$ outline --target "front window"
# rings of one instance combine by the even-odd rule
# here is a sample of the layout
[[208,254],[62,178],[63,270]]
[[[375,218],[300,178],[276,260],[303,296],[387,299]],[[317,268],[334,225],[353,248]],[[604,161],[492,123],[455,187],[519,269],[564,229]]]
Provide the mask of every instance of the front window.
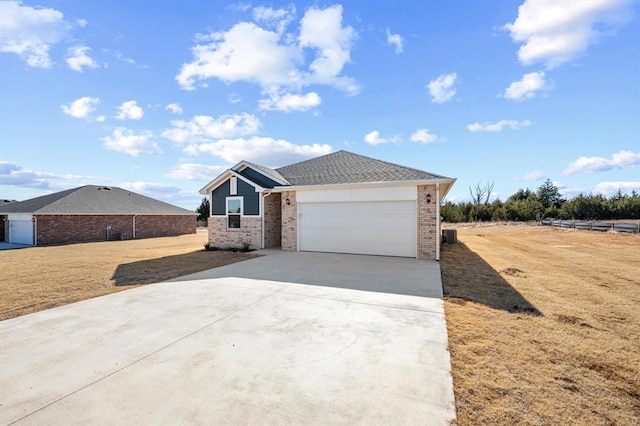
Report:
[[242,198],[236,198],[230,197],[226,199],[227,208],[227,212],[228,228],[240,228],[241,219],[242,211]]

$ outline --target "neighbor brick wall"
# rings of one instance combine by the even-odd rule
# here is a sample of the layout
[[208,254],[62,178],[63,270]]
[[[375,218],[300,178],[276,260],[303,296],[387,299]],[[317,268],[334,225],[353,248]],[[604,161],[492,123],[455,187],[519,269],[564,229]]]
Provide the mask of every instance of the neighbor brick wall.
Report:
[[[297,251],[297,212],[296,191],[284,191],[281,196],[282,216],[282,230],[281,228],[282,235],[281,248],[285,251]],[[290,205],[286,205],[286,199],[290,199]]]
[[197,216],[193,215],[160,215],[154,216],[148,215],[136,216],[136,239],[145,238],[167,236],[173,236],[196,233],[197,220]]
[[249,243],[249,247],[254,250],[261,249],[262,243],[262,236],[261,232],[262,222],[262,217],[241,217],[241,228],[237,229],[227,229],[227,217],[210,217],[208,220],[208,229],[209,241],[213,246],[221,248],[242,248],[244,243]]
[[[133,215],[36,215],[37,221],[37,244],[41,245],[96,241],[107,241],[107,234],[106,227],[111,226],[109,233],[109,240],[117,240],[122,238],[122,234],[126,232],[128,240],[133,238]],[[142,238],[180,235],[196,232],[196,216],[185,215],[183,216],[136,216],[136,238]]]
[[277,193],[273,193],[265,198],[264,199],[264,215],[265,219],[264,223],[265,229],[265,248],[277,247],[281,246],[282,235],[281,230],[281,194]]
[[[418,234],[418,259],[429,259],[434,260],[436,257],[436,240],[439,236],[437,233],[436,211],[437,201],[435,190],[435,185],[420,185],[417,192],[418,206],[418,222],[417,226]],[[431,203],[427,203],[426,198],[426,194],[431,194]]]

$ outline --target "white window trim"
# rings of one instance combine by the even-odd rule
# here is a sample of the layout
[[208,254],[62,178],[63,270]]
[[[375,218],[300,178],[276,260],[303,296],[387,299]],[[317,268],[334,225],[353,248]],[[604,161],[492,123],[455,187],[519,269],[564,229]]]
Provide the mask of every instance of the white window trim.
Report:
[[232,196],[236,196],[237,194],[237,178],[234,176],[233,175],[230,179],[230,195]]
[[[225,215],[226,229],[229,230],[234,230],[241,229],[242,223],[242,219],[244,216],[244,197],[240,196],[228,196],[225,200]],[[239,200],[240,202],[240,228],[230,228],[229,225],[229,209],[228,204],[230,200]],[[232,214],[235,215],[237,214]]]

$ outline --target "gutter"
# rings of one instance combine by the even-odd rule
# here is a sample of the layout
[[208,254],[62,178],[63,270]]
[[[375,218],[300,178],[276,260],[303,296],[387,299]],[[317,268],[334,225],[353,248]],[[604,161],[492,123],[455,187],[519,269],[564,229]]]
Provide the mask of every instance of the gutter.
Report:
[[37,216],[33,215],[33,238],[34,246],[37,246]]
[[261,208],[262,224],[261,229],[262,227],[261,234],[261,248],[264,249],[265,247],[265,233],[266,235],[265,228],[265,207],[264,209],[265,204],[264,202],[266,198],[272,194],[272,191],[265,191],[266,193],[265,195],[261,197]]
[[294,191],[301,190],[321,190],[332,189],[355,188],[364,187],[397,186],[406,186],[442,184],[447,184],[442,195],[444,197],[449,190],[453,185],[457,179],[451,178],[433,178],[435,179],[417,180],[389,181],[375,182],[346,183],[334,184],[310,185],[296,185],[273,187],[272,192]]
[[441,233],[441,227],[440,204],[441,202],[439,197],[440,193],[440,185],[438,182],[436,185],[436,243],[436,247],[435,260],[438,261],[440,260]]
[[136,237],[136,220],[137,214],[135,215],[133,215],[133,219],[132,234],[132,239],[135,239]]

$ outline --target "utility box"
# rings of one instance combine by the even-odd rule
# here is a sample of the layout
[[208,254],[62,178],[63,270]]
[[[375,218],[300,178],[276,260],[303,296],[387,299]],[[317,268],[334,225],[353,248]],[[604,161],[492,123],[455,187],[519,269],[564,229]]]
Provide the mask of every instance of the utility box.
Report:
[[442,232],[442,241],[443,243],[452,244],[456,244],[457,242],[457,230],[455,229],[443,229]]

